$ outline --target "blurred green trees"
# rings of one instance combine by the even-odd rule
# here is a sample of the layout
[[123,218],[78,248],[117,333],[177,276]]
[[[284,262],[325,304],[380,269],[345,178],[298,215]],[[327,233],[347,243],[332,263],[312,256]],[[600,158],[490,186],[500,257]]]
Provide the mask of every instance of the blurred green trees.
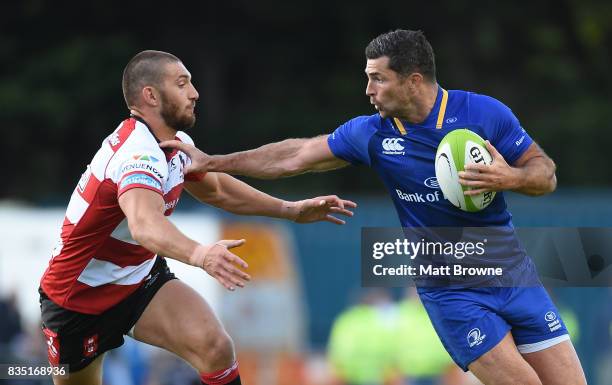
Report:
[[[363,49],[377,34],[398,28],[424,29],[436,52],[439,84],[449,89],[466,89],[494,96],[510,106],[526,128],[558,164],[559,186],[611,186],[612,170],[604,157],[612,143],[612,75],[612,3],[601,1],[541,1],[525,3],[505,0],[495,2],[441,1],[426,4],[403,2],[396,4],[346,1],[285,3],[281,2],[201,2],[189,8],[181,5],[168,9],[138,8],[136,4],[104,2],[60,7],[57,3],[29,0],[0,6],[0,123],[8,136],[2,152],[9,175],[0,198],[65,201],[100,142],[127,114],[121,92],[122,68],[134,54],[146,48],[170,51],[184,60],[201,95],[197,108],[198,122],[191,134],[199,146],[211,154],[243,150],[288,137],[311,136],[329,132],[353,116],[374,113],[364,94],[365,85]],[[370,172],[357,169],[275,182],[255,182],[268,191],[295,193],[307,188],[323,192],[383,191]]]

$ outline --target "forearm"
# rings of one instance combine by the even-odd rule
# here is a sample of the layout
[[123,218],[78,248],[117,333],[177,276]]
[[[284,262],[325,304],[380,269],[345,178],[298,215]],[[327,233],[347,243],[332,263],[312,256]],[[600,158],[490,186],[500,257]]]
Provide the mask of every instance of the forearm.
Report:
[[544,157],[536,157],[531,159],[525,164],[520,167],[515,168],[516,177],[515,188],[512,189],[513,191],[532,196],[540,196],[551,192],[556,189],[557,182],[555,173],[556,167],[555,163],[550,158]]
[[200,201],[214,206],[235,214],[244,215],[255,215],[288,219],[293,220],[296,215],[296,207],[294,202],[288,202],[271,196],[250,186],[247,184],[229,175],[222,173],[212,173],[206,176],[210,179],[206,182],[190,182],[186,183],[186,187],[189,192]]
[[157,254],[174,259],[187,264],[193,265],[193,256],[197,254],[197,248],[207,248],[210,246],[204,246],[189,238],[182,233],[164,216],[162,214],[158,215],[136,220],[135,223],[129,224],[132,236],[140,245]]
[[271,179],[296,175],[308,171],[304,165],[300,165],[297,159],[297,155],[299,151],[305,144],[308,139],[288,139],[283,141],[265,145],[255,149],[226,155],[216,155],[212,156],[208,167],[209,171],[216,171],[236,175],[241,175],[263,179]]

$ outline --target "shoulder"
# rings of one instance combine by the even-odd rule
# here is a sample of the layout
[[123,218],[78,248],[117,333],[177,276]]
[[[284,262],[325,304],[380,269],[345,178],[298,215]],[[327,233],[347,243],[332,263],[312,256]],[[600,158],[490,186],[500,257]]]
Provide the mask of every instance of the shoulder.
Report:
[[493,97],[481,94],[471,92],[467,92],[467,97],[469,100],[470,110],[473,115],[487,118],[504,117],[512,115],[511,109],[499,100]]
[[351,120],[355,122],[355,124],[359,124],[367,126],[372,128],[376,128],[377,129],[381,127],[381,124],[383,120],[380,115],[378,113],[371,115],[364,115],[356,117]]
[[140,122],[136,121],[135,126],[129,137],[127,137],[125,142],[118,152],[118,155],[126,155],[130,156],[139,154],[153,156],[159,156],[162,160],[165,156],[163,151],[159,146],[159,144],[153,135],[145,125]]
[[178,131],[176,134],[176,138],[177,138],[182,142],[189,144],[194,145],[194,141],[193,140],[188,134],[183,131]]
[[[145,125],[135,120],[135,123],[127,136],[120,135],[121,142],[115,152],[106,169],[106,175],[111,177],[114,180],[118,178],[121,173],[129,169],[134,170],[142,168],[147,168],[162,180],[167,172],[167,165],[165,161],[165,155],[163,151],[159,146],[156,139]],[[124,128],[119,127],[119,132]]]
[[378,113],[373,115],[364,115],[355,117],[347,121],[340,126],[339,129],[346,132],[348,131],[354,134],[370,134],[377,130],[381,128],[382,119]]

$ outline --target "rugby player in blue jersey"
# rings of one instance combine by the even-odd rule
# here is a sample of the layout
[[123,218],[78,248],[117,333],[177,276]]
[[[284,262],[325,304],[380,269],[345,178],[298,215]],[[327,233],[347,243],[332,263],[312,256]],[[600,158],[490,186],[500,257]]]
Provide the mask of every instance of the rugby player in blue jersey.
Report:
[[[527,134],[509,108],[494,98],[469,92],[444,89],[437,83],[433,50],[423,33],[419,31],[396,30],[376,37],[366,48],[367,95],[377,111],[375,115],[355,117],[338,127],[332,134],[306,139],[290,139],[235,154],[210,156],[189,145],[179,142],[164,143],[186,152],[192,159],[191,171],[218,171],[266,179],[290,176],[307,172],[332,170],[349,165],[368,165],[379,173],[390,194],[403,227],[498,227],[512,229],[511,219],[502,193],[498,193],[491,204],[481,212],[471,213],[457,209],[426,181],[434,176],[434,155],[441,139],[453,129],[468,128],[490,142],[487,146],[493,158],[493,164],[468,166],[460,175],[461,183],[473,189],[465,194],[510,190],[534,196],[550,193],[556,188],[555,164]],[[582,368],[557,309],[538,280],[533,263],[524,252],[513,252],[503,262],[511,278],[510,287],[446,288],[419,288],[419,295],[443,344],[456,363],[465,370],[471,370],[484,384],[587,384]],[[525,284],[536,281],[538,285]]]

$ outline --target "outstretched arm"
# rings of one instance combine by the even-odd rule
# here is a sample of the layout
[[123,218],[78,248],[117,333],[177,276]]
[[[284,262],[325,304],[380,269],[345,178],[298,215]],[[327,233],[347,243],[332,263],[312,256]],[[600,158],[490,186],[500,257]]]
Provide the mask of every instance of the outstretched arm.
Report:
[[119,204],[127,219],[130,232],[132,236],[140,245],[153,252],[203,269],[228,289],[233,291],[235,286],[242,287],[250,279],[249,275],[238,269],[234,264],[246,269],[247,263],[228,250],[240,246],[246,241],[242,240],[224,240],[208,245],[202,245],[184,235],[163,215],[164,207],[164,202],[161,196],[155,192],[140,188],[134,188],[123,193],[119,198]]
[[185,181],[185,188],[195,197],[199,200],[233,213],[243,215],[256,215],[288,219],[300,223],[305,223],[319,221],[327,221],[338,224],[343,224],[346,222],[333,215],[339,214],[351,217],[353,213],[347,209],[357,207],[354,202],[341,199],[336,196],[325,196],[293,202],[285,201],[268,195],[229,175],[223,173],[209,172],[197,182]]
[[263,179],[273,179],[281,177],[287,177],[308,172],[317,172],[331,170],[347,166],[348,162],[335,157],[329,148],[327,141],[328,135],[323,135],[306,139],[289,139],[279,142],[268,144],[255,149],[224,155],[207,155],[193,146],[179,141],[173,141],[163,142],[160,146],[176,148],[184,152],[191,158],[192,164],[185,170],[186,174],[190,172],[201,172],[216,171],[236,175],[241,175]]
[[474,164],[466,165],[465,171],[459,173],[461,184],[473,188],[465,192],[466,195],[475,195],[487,191],[495,191],[510,190],[524,194],[534,196],[544,195],[555,190],[557,183],[555,173],[556,165],[536,143],[532,143],[519,159],[510,167],[501,154],[487,141],[486,145],[493,159],[492,165]]

